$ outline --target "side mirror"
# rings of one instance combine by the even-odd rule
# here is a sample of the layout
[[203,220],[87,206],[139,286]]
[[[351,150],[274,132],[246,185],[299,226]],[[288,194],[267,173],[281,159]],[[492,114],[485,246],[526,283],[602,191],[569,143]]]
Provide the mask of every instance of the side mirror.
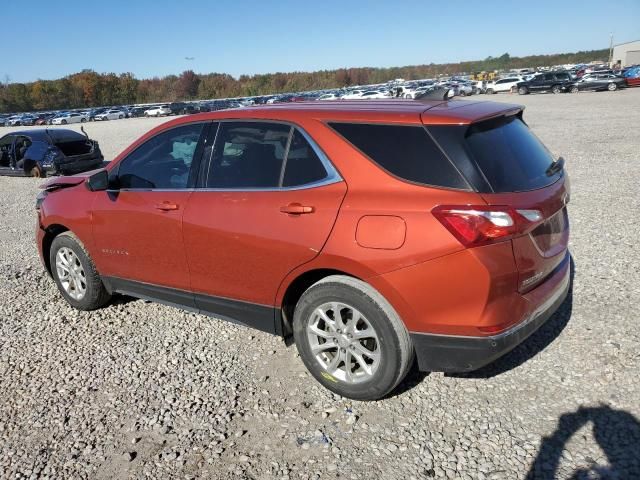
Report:
[[86,184],[87,188],[91,191],[104,191],[108,189],[109,185],[109,175],[107,170],[102,170],[92,175],[87,179]]

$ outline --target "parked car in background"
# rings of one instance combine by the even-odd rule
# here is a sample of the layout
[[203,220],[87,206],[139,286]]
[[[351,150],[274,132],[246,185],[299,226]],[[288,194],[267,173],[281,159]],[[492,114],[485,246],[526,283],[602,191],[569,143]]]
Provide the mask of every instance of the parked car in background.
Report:
[[486,88],[486,94],[492,94],[504,92],[511,92],[512,90],[518,83],[523,81],[523,77],[517,76],[519,77],[508,77],[489,82],[487,83]]
[[94,121],[101,121],[121,119],[125,118],[125,114],[122,110],[116,109],[109,109],[102,113],[95,115]]
[[405,93],[405,98],[413,99],[418,98],[422,95],[429,92],[434,90],[437,87],[433,84],[429,84],[427,85],[420,86],[412,90],[410,90]]
[[63,125],[77,123],[83,123],[88,121],[90,119],[86,115],[76,112],[72,112],[62,115],[63,116],[58,116],[52,119],[51,124],[54,125]]
[[545,323],[563,302],[570,289],[569,224],[567,214],[568,184],[562,160],[556,160],[522,121],[522,107],[495,102],[363,100],[359,102],[327,102],[322,109],[310,109],[309,103],[291,103],[218,112],[168,121],[141,137],[101,171],[50,181],[38,197],[37,246],[46,270],[51,274],[63,298],[76,309],[91,310],[104,306],[115,292],[151,299],[233,321],[294,340],[305,366],[323,386],[344,397],[367,401],[384,397],[400,383],[415,362],[422,371],[463,372],[478,369],[514,348]]
[[175,102],[168,105],[172,115],[181,115],[197,113],[197,110],[195,105],[191,103],[179,102]]
[[139,117],[143,117],[145,112],[148,109],[145,107],[132,107],[130,111],[130,117],[133,118]]
[[21,115],[16,115],[9,117],[6,121],[6,126],[29,126],[34,124],[35,118],[34,116],[27,114],[19,114]]
[[353,90],[343,94],[341,98],[346,100],[357,99],[361,97],[364,92],[363,90]]
[[478,80],[477,82],[476,80],[476,85],[477,93],[482,94],[486,93],[487,87],[487,81],[485,80]]
[[623,78],[625,79],[627,86],[640,86],[640,65],[636,65],[625,69],[622,74]]
[[95,121],[95,116],[103,113],[107,111],[109,109],[102,107],[101,108],[91,109],[88,113],[87,115],[89,119],[89,121]]
[[55,113],[43,113],[45,114],[40,114],[38,115],[36,120],[33,125],[45,125],[49,124],[50,120],[55,116]]
[[456,81],[456,84],[457,82],[459,88],[459,92],[461,96],[469,96],[475,94],[477,90],[475,86],[467,82]]
[[384,91],[374,90],[370,90],[372,91],[367,91],[362,93],[357,99],[364,99],[362,100],[371,99],[381,99],[390,98],[391,95],[389,91],[383,92]]
[[144,112],[144,116],[147,117],[156,117],[169,115],[171,114],[171,110],[168,105],[161,105],[159,106],[153,107],[148,109]]
[[557,72],[542,73],[537,75],[531,79],[526,81],[518,82],[516,86],[518,93],[522,95],[533,93],[550,92],[556,94],[560,93],[568,89],[573,82],[571,75],[567,71]]
[[601,91],[605,90],[614,91],[627,86],[624,78],[610,73],[593,73],[589,74],[586,74],[578,80],[569,85],[565,90],[573,93],[577,93],[581,91]]
[[0,175],[23,175],[39,177],[43,177],[49,174],[57,174],[68,175],[95,169],[101,166],[104,159],[97,142],[78,132],[66,129],[34,129],[12,132],[0,138]]
[[340,96],[338,94],[334,93],[327,93],[318,97],[317,100],[339,100],[340,98]]

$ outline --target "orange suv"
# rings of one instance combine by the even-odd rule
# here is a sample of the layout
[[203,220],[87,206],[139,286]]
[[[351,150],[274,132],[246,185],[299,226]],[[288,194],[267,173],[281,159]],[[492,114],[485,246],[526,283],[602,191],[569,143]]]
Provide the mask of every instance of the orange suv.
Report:
[[167,122],[144,135],[102,170],[48,180],[37,200],[37,240],[42,260],[68,303],[81,310],[99,309],[116,293],[152,300],[239,323],[294,340],[303,361],[314,377],[328,389],[352,399],[377,399],[386,395],[402,380],[416,357],[420,370],[454,372],[477,370],[516,346],[540,326],[562,303],[569,289],[568,218],[566,208],[569,192],[562,159],[555,160],[522,120],[522,107],[482,101],[435,101],[383,100],[283,104],[199,114]]

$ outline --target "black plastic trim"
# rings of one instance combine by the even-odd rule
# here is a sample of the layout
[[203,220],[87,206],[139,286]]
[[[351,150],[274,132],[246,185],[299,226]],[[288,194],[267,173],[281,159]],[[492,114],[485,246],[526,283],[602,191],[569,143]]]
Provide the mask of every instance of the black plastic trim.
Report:
[[520,324],[510,330],[492,337],[474,337],[416,333],[410,333],[418,362],[420,371],[458,373],[473,371],[489,364],[510,351],[523,342],[547,321],[557,310],[566,298],[570,290],[571,282],[567,279],[562,291],[549,307],[524,325]]
[[197,293],[115,277],[102,277],[103,282],[110,293],[119,293],[135,297],[218,318],[279,336],[283,335],[282,321],[280,313],[275,307]]

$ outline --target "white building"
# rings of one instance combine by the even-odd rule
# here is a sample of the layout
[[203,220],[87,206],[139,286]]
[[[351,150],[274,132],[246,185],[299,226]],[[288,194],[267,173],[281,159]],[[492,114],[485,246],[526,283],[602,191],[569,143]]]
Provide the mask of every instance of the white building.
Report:
[[613,65],[619,63],[623,67],[638,64],[640,64],[640,40],[628,42],[613,46],[613,56],[612,61]]

